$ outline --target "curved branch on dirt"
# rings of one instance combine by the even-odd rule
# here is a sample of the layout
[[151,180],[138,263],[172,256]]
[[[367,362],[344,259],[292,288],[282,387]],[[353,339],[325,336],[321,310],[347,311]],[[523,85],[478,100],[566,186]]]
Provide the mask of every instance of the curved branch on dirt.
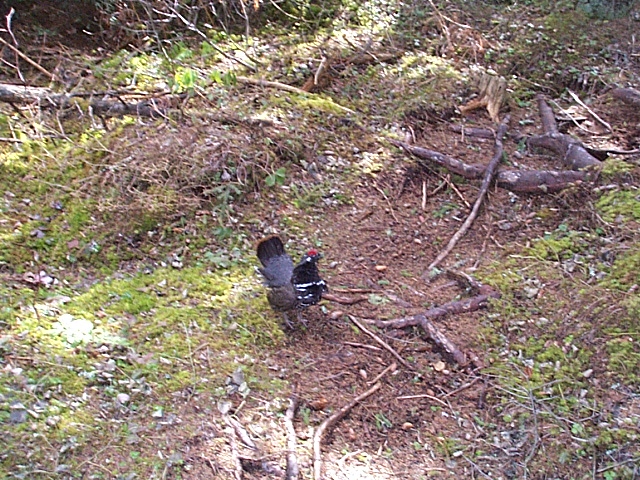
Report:
[[375,334],[371,332],[358,321],[354,316],[348,315],[348,316],[352,323],[362,331],[368,335],[372,338],[388,351],[403,365],[410,370],[414,370],[414,368],[410,365],[390,346]]
[[[430,309],[425,312],[410,317],[406,317],[390,320],[370,320],[367,322],[382,328],[393,328],[397,329],[415,326],[421,326],[430,339],[438,346],[446,351],[459,365],[464,366],[468,364],[468,359],[466,354],[461,351],[458,347],[441,332],[435,326],[431,321],[449,315],[475,311],[486,306],[490,298],[500,298],[500,293],[485,285],[480,285],[480,294],[464,300],[450,302],[444,305]],[[474,366],[479,367],[481,362],[474,356],[471,361]]]
[[289,399],[289,406],[285,414],[284,421],[285,427],[287,434],[286,472],[285,477],[286,480],[298,480],[299,474],[299,468],[296,456],[296,433],[293,425],[293,421],[298,402],[297,397],[294,392]]
[[[461,161],[443,154],[439,152],[420,147],[414,146],[398,140],[392,139],[387,139],[390,143],[423,160],[427,160],[439,166],[444,167],[451,172],[459,175],[467,179],[476,179],[481,178],[486,166],[479,164],[467,164]],[[427,163],[419,162],[424,166],[429,166]]]
[[503,155],[503,145],[502,140],[507,130],[510,117],[508,114],[501,123],[496,134],[494,155],[486,169],[482,184],[477,198],[470,213],[460,228],[452,237],[445,248],[441,252],[427,268],[427,273],[442,262],[450,253],[458,242],[467,232],[477,217],[480,207],[488,191],[489,186],[493,180],[498,165]]
[[322,470],[321,443],[322,442],[325,431],[331,428],[340,420],[355,406],[370,396],[382,387],[382,383],[376,383],[375,385],[354,399],[348,404],[341,408],[323,422],[318,428],[314,436],[313,443],[313,451],[314,479],[321,480]]
[[560,133],[558,131],[553,111],[542,95],[538,95],[537,98],[541,120],[545,134],[527,138],[527,147],[537,147],[552,151],[560,157],[563,164],[572,170],[582,170],[591,167],[597,167],[601,165],[601,162],[587,151],[586,147],[579,141],[569,135]]

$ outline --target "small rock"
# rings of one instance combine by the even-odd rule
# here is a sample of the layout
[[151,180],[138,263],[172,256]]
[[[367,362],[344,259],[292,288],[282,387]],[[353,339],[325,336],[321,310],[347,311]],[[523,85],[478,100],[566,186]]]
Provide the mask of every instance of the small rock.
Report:
[[130,397],[128,394],[124,393],[121,393],[117,395],[116,399],[118,403],[123,405],[129,402],[130,401]]
[[163,410],[161,407],[157,407],[152,413],[151,416],[154,418],[162,418],[163,416]]
[[330,319],[335,320],[336,320],[343,316],[344,314],[344,312],[340,310],[336,310],[336,311],[331,312],[330,316],[329,314]]
[[401,428],[404,430],[409,430],[413,428],[415,426],[410,422],[406,422],[402,424]]
[[45,422],[48,426],[52,427],[56,425],[60,422],[61,418],[60,416],[56,415],[52,416],[46,418]]
[[581,373],[584,378],[588,378],[591,377],[593,373],[593,369],[588,369]]
[[368,375],[367,374],[366,370],[362,369],[359,370],[359,375],[365,380],[366,380]]
[[309,405],[312,409],[317,411],[324,410],[327,406],[329,402],[328,401],[325,397],[321,397],[317,399],[310,402]]
[[387,270],[388,267],[385,265],[376,265],[375,268],[376,271],[383,272],[383,271]]
[[434,370],[441,372],[445,369],[446,365],[445,362],[441,361],[437,361],[439,362],[435,362],[433,365]]

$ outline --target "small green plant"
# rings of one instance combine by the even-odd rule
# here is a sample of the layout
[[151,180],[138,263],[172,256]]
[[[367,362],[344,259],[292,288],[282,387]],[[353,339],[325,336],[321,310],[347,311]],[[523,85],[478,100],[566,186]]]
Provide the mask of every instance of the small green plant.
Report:
[[433,212],[433,216],[436,218],[443,218],[453,211],[459,209],[458,205],[452,202],[444,202],[440,207],[439,209]]
[[228,86],[234,86],[237,82],[237,78],[233,72],[227,72],[223,73],[218,70],[214,70],[210,73],[209,78],[219,85]]
[[182,93],[184,92],[193,93],[198,82],[198,76],[196,72],[190,68],[181,68],[183,67],[177,69],[174,75],[172,83],[171,88],[174,93]]
[[393,426],[392,422],[382,413],[380,412],[376,414],[375,413],[376,428],[381,431],[391,428]]
[[274,172],[268,175],[265,179],[265,184],[270,187],[274,187],[276,185],[284,185],[286,178],[286,167],[280,167]]
[[307,407],[303,406],[299,408],[299,413],[302,419],[304,424],[308,426],[310,423],[311,410]]

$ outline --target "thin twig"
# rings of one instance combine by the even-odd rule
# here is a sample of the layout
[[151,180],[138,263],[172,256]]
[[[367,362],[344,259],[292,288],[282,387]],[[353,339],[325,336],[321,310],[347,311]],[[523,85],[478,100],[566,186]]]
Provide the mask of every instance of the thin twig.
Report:
[[382,387],[382,383],[376,383],[375,385],[354,399],[348,404],[341,408],[323,422],[316,431],[313,440],[313,458],[314,474],[313,478],[316,480],[320,480],[322,472],[321,444],[325,431],[331,428],[351,410],[356,405],[370,396]]
[[385,375],[389,372],[395,372],[397,368],[397,364],[398,363],[394,362],[392,364],[387,367],[378,375],[372,380],[369,382],[367,382],[368,385],[372,385],[376,383]]
[[54,75],[48,71],[43,67],[32,60],[24,54],[18,49],[0,37],[0,43],[6,46],[17,54],[21,58],[38,70],[47,75],[51,80],[55,80],[55,75]]
[[[312,97],[314,94],[301,89],[297,87],[292,86],[279,82],[269,81],[262,79],[254,79],[249,77],[237,76],[236,79],[238,82],[258,86],[276,88],[298,94],[307,96],[311,95]],[[332,101],[332,105],[348,113],[355,114],[357,112]]]
[[319,84],[321,77],[326,69],[328,61],[326,55],[323,55],[319,66],[314,76],[314,86]]
[[410,370],[414,370],[414,368],[405,360],[390,346],[379,337],[362,325],[354,316],[348,315],[349,319],[362,331],[368,335],[372,338],[388,351],[403,365]]
[[610,124],[602,119],[591,109],[572,91],[568,89],[568,92],[573,99],[590,113],[593,117],[595,119],[602,125],[610,132],[614,131],[613,130]]
[[499,127],[495,141],[495,153],[488,166],[484,177],[478,197],[475,202],[471,212],[461,227],[453,236],[445,248],[428,267],[426,274],[442,262],[446,258],[456,245],[457,243],[467,232],[477,216],[481,205],[483,202],[498,165],[503,153],[503,148],[502,139],[506,132],[510,116],[507,115]]
[[456,389],[443,395],[443,398],[448,398],[446,397],[452,396],[458,393],[463,390],[464,390],[468,388],[477,382],[481,377],[477,377],[472,380],[472,381],[467,383]]
[[[238,63],[253,71],[257,71],[257,67],[231,55],[224,51],[208,38],[207,35],[197,28],[196,25],[189,21],[176,10],[167,4],[167,7],[176,17],[180,19],[187,28],[200,36],[215,50],[226,58],[230,60]],[[162,12],[158,10],[154,9],[155,12],[161,15],[167,16],[166,12]]]
[[434,396],[426,394],[416,394],[418,395],[413,395],[403,396],[397,397],[397,400],[405,400],[414,399],[427,398],[431,400],[435,401],[446,407],[450,406],[445,402],[441,400]]
[[[353,342],[344,341],[343,344],[348,345],[354,347],[372,350],[376,351],[380,351],[382,350],[378,347],[371,345],[364,344]],[[371,382],[374,383],[376,382]]]

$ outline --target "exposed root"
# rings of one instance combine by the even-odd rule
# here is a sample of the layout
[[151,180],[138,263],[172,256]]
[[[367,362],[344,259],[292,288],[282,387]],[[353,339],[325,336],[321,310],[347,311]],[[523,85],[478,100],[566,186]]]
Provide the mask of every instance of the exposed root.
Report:
[[328,418],[319,426],[315,433],[313,441],[313,454],[314,474],[313,478],[316,480],[321,480],[322,468],[321,443],[326,430],[332,428],[340,420],[356,405],[380,389],[382,385],[381,383],[376,383],[375,385],[354,399],[348,404],[341,408]]

